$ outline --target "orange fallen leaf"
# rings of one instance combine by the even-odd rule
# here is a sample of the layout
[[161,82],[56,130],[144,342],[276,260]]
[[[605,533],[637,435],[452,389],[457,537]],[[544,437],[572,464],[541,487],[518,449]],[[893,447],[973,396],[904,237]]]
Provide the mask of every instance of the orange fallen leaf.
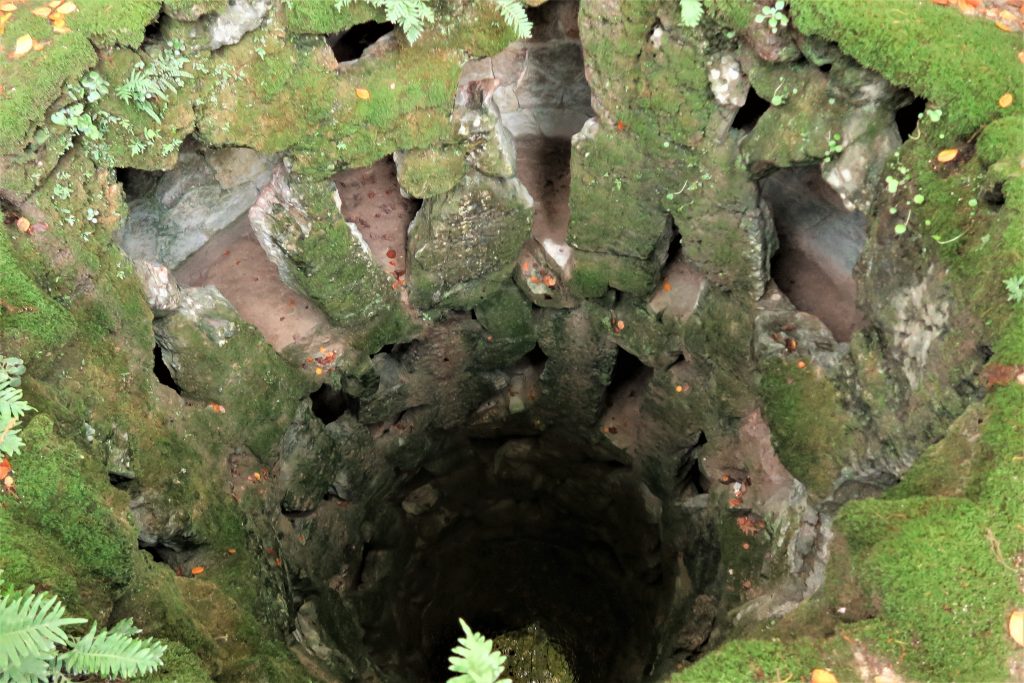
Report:
[[1019,52],[1018,52],[1017,56],[1019,61],[1024,64],[1024,50],[1023,50]]
[[282,566],[282,561],[280,557],[276,557],[278,558],[275,558],[275,566],[279,567]]
[[734,509],[739,508],[742,504],[743,500],[737,497],[729,499],[728,503],[729,507]]
[[745,542],[741,546],[743,550],[749,550],[750,548],[750,544]]
[[319,367],[315,368],[315,373],[318,377],[319,376],[323,374],[323,369]]
[[0,5],[0,11],[9,12],[13,12],[18,8],[14,3],[8,2]]
[[997,28],[1007,32],[1012,32],[1013,28],[1009,25],[1001,21],[997,21],[995,24]]
[[618,320],[615,325],[616,329],[620,331],[621,331],[625,328],[625,324],[623,320]]
[[235,548],[228,548],[227,550],[227,554],[230,555],[235,555],[237,551]]
[[949,148],[941,151],[936,155],[936,160],[941,163],[947,163],[957,158],[959,151],[955,148]]
[[675,388],[676,393],[682,393],[683,391],[683,386],[681,385],[676,385]]
[[838,680],[832,672],[826,669],[822,669],[818,668],[811,671],[811,683],[838,683]]
[[192,576],[196,576],[203,573],[205,571],[205,567],[203,566],[197,566],[192,568],[190,572]]
[[29,34],[24,34],[16,40],[14,52],[11,54],[15,58],[19,58],[31,51],[34,43],[32,36]]
[[208,406],[213,412],[218,413],[225,413],[226,409],[223,405],[216,403],[211,402]]
[[528,261],[524,261],[521,266],[522,272],[527,273],[530,269],[530,265]]
[[1011,93],[1007,92],[999,98],[998,102],[999,108],[1006,108],[1012,105],[1014,98]]
[[16,226],[19,232],[26,233],[30,232],[31,228],[31,223],[29,219],[23,216],[18,218],[16,222]]
[[548,288],[553,287],[557,284],[557,280],[554,276],[550,275],[546,275],[543,280],[543,282]]
[[4,457],[0,462],[0,480],[5,479],[10,473],[12,468],[9,461],[7,457]]
[[1008,629],[1010,637],[1016,642],[1018,646],[1024,647],[1024,610],[1020,609],[1016,609],[1011,612],[1008,621]]
[[802,361],[798,361],[797,366],[798,369],[802,369],[806,368],[806,364],[807,365],[805,361],[801,360]]
[[367,89],[361,88],[356,88],[355,93],[356,97],[363,100],[370,100],[370,93]]
[[663,291],[667,292],[671,292],[672,286],[668,281],[664,281],[662,287]]
[[252,481],[260,481],[261,479],[261,473],[257,471],[251,474],[248,478]]
[[45,42],[42,42],[34,40],[33,39],[32,48],[35,51],[40,51],[44,49],[49,43],[49,41]]

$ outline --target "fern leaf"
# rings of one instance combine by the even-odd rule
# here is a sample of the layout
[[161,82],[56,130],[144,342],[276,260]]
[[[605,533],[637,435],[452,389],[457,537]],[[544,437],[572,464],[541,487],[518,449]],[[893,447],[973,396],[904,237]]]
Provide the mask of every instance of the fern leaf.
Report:
[[55,677],[49,660],[42,658],[27,658],[10,668],[0,671],[0,683],[46,683]]
[[71,624],[84,623],[84,619],[64,616],[65,608],[58,598],[45,592],[34,594],[25,591],[7,594],[0,601],[0,672],[13,668],[24,668],[22,663],[28,660],[47,658],[55,653],[55,644],[67,645],[68,637],[63,627]]
[[693,28],[697,27],[703,15],[703,9],[702,0],[679,0],[680,14],[681,23],[686,27]]
[[500,12],[504,21],[511,27],[516,35],[518,39],[525,39],[530,37],[532,33],[532,25],[520,0],[492,0]]
[[71,650],[60,655],[58,659],[66,671],[73,675],[88,673],[105,677],[127,678],[155,672],[162,665],[162,656],[167,646],[151,639],[134,639],[124,633],[104,630],[97,632],[95,622],[87,634],[76,643]]

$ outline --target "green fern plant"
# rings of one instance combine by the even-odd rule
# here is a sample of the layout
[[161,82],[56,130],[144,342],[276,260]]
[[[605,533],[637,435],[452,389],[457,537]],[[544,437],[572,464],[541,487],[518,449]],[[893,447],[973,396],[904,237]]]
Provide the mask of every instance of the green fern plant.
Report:
[[457,675],[449,679],[447,683],[511,683],[511,679],[500,679],[506,659],[505,655],[494,650],[492,641],[481,634],[474,632],[461,617],[459,621],[465,635],[458,639],[458,645],[453,647],[449,670]]
[[36,683],[54,680],[66,680],[67,675],[75,676],[88,674],[111,678],[130,678],[154,672],[161,666],[165,646],[157,640],[134,638],[139,632],[128,618],[108,630],[98,630],[94,622],[85,636],[76,639],[65,631],[66,626],[85,623],[85,619],[65,616],[66,609],[59,598],[46,592],[33,593],[31,589],[15,591],[0,581],[0,589],[4,593],[0,599],[0,683]]
[[[434,11],[425,0],[364,0],[370,5],[384,9],[387,20],[399,26],[404,32],[410,43],[414,43],[421,35],[426,26],[436,21]],[[531,36],[532,26],[520,0],[492,0],[501,14],[503,19],[513,30],[518,38],[523,39]],[[339,11],[351,4],[352,0],[335,0],[335,9]]]
[[702,0],[679,0],[680,15],[681,23],[688,28],[693,28],[697,27],[703,15],[704,10]]
[[19,435],[18,424],[25,413],[33,409],[23,398],[21,387],[21,378],[25,372],[25,366],[21,359],[13,357],[5,357],[0,354],[0,457],[16,455],[23,446],[23,442]]
[[157,111],[157,104],[168,101],[168,95],[175,92],[194,76],[184,69],[189,60],[180,41],[169,41],[163,49],[153,55],[148,63],[139,60],[124,82],[114,90],[118,98],[145,113],[158,124],[162,122],[163,108]]

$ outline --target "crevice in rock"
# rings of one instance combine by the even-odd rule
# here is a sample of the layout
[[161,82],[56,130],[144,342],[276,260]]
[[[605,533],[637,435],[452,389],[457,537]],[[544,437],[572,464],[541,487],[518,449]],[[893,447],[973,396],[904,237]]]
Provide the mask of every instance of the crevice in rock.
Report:
[[309,395],[312,402],[312,412],[322,423],[327,424],[335,421],[347,413],[358,419],[359,405],[359,399],[326,383],[321,385],[318,389]]
[[913,133],[917,126],[919,121],[925,110],[927,103],[925,99],[918,97],[908,104],[896,110],[895,115],[895,120],[901,140],[905,142]]
[[771,276],[797,309],[816,315],[828,328],[837,341],[848,341],[861,324],[862,316],[856,306],[856,283],[853,277],[853,270],[866,239],[866,218],[859,212],[846,211],[838,195],[821,177],[819,167],[782,168],[760,182],[761,194],[771,208],[780,247],[771,261]]
[[612,405],[618,397],[635,395],[636,389],[635,385],[639,382],[645,383],[653,373],[652,369],[646,366],[639,358],[625,350],[621,346],[617,348],[614,365],[606,389],[607,404]]
[[528,364],[538,369],[538,373],[542,372],[549,357],[544,353],[539,344],[534,346],[524,357]]
[[170,370],[164,362],[162,356],[162,350],[159,345],[155,345],[153,353],[154,357],[154,363],[153,370],[156,377],[159,382],[175,391],[178,395],[182,395],[182,390],[175,380]]
[[407,263],[407,242],[408,228],[422,204],[422,200],[403,196],[397,177],[397,170],[392,155],[379,160],[369,167],[346,169],[333,177],[341,202],[341,211],[346,221],[355,226],[356,236],[362,248],[387,274],[393,289],[403,288],[406,281]]
[[1003,190],[1003,182],[999,182],[983,192],[982,199],[991,210],[999,210],[1005,203],[1005,198]]
[[392,22],[379,22],[371,21],[355,25],[343,32],[326,36],[327,42],[331,47],[334,56],[339,64],[355,61],[361,57],[366,49],[394,30],[395,26]]
[[746,101],[737,111],[731,125],[733,129],[748,132],[754,128],[760,118],[771,106],[769,102],[758,95],[751,87],[748,92]]

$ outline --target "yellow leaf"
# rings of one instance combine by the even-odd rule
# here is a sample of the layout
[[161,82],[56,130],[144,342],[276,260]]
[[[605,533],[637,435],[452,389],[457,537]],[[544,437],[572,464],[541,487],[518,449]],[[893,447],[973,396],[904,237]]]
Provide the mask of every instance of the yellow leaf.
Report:
[[75,12],[77,10],[77,6],[72,2],[65,2],[59,6],[55,9],[59,13],[65,15]]
[[26,233],[30,231],[31,227],[31,223],[29,219],[23,216],[17,219],[16,224],[17,229],[22,233]]
[[826,669],[822,669],[818,668],[813,670],[811,673],[811,683],[838,683],[838,680],[832,672]]
[[999,98],[998,103],[999,107],[1006,108],[1012,105],[1014,98],[1011,93],[1007,92]]
[[32,14],[39,17],[46,18],[48,17],[51,11],[48,7],[42,6],[44,7],[37,7],[31,10]]
[[53,29],[54,32],[60,34],[66,34],[71,32],[70,28],[63,24],[57,25],[55,22]]
[[1020,609],[1015,609],[1010,614],[1008,622],[1008,630],[1011,637],[1018,646],[1024,647],[1024,610]]
[[356,88],[355,91],[357,98],[364,100],[370,100],[370,93],[367,89],[361,88]]
[[51,2],[49,2],[47,6],[51,8],[55,8],[61,4],[63,0],[51,0]]
[[13,54],[14,58],[20,58],[32,50],[33,44],[33,37],[29,34],[24,34],[18,38],[15,44],[15,48]]
[[17,9],[17,5],[13,3],[8,2],[0,5],[0,11],[9,12],[13,12]]
[[946,163],[951,161],[957,158],[958,154],[958,149],[954,148],[948,148],[940,151],[936,157],[936,160],[941,163]]

